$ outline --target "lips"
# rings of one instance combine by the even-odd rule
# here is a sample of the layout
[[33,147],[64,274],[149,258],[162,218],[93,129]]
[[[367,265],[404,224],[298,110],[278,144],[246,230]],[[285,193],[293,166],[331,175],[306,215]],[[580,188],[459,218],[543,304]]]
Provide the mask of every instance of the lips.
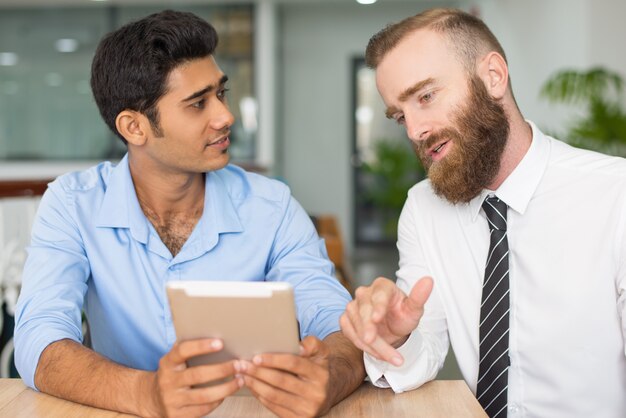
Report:
[[228,141],[228,135],[225,135],[220,137],[214,141],[209,143],[209,146],[218,144],[222,143],[226,141]]
[[224,138],[217,140],[208,144],[210,146],[220,144],[228,140],[228,137],[224,137]]
[[229,142],[229,138],[230,132],[229,132],[222,136],[221,136],[218,138],[209,143],[207,146],[218,146],[223,145],[228,142]]
[[429,149],[428,153],[431,157],[438,154],[442,149],[449,141],[449,140],[442,142],[434,146]]

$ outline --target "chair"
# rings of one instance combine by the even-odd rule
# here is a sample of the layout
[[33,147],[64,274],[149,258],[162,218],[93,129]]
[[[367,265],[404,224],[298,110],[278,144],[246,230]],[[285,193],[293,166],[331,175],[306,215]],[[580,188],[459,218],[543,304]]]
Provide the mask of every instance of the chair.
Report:
[[344,254],[344,243],[338,225],[336,217],[331,215],[319,215],[315,216],[310,216],[320,237],[324,239],[329,258],[335,264],[335,274],[342,285],[351,293],[353,292],[352,283],[353,283],[349,267]]
[[25,249],[30,239],[31,226],[41,197],[27,191],[22,193],[16,190],[4,190],[0,187],[0,377],[4,378],[11,377],[18,377],[13,360],[13,335],[15,307],[21,284],[23,267],[26,257]]

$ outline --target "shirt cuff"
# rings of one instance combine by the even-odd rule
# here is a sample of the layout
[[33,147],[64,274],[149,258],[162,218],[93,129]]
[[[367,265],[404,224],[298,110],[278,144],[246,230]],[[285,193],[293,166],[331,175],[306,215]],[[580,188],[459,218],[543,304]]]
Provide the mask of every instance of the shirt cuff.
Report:
[[62,329],[50,328],[45,334],[29,330],[23,330],[14,335],[15,350],[14,357],[17,370],[25,385],[29,386],[33,389],[39,391],[35,384],[35,375],[41,355],[48,346],[58,341],[65,339],[72,340],[82,345],[81,340],[75,335],[71,335],[66,331]]
[[366,371],[372,383],[376,386],[384,388],[392,388],[396,393],[400,393],[418,386],[410,385],[409,379],[414,381],[415,377],[411,376],[414,370],[419,357],[423,349],[423,338],[418,330],[414,330],[404,344],[397,349],[404,359],[402,366],[395,366],[383,360],[379,360],[364,352],[364,362]]

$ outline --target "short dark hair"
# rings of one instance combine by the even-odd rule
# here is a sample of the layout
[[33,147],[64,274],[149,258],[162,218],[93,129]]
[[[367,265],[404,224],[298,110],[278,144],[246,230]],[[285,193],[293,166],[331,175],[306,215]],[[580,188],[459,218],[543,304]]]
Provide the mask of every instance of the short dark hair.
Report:
[[366,64],[371,68],[376,68],[387,53],[409,34],[420,29],[430,29],[442,34],[450,42],[451,46],[457,53],[468,72],[473,73],[477,59],[483,54],[494,51],[500,54],[506,62],[506,56],[502,47],[497,39],[481,19],[458,9],[437,8],[428,10],[386,27],[377,33],[370,39],[366,51]]
[[155,131],[160,132],[159,115],[156,106],[158,101],[167,91],[167,78],[173,69],[188,61],[212,55],[217,47],[218,37],[216,30],[206,21],[192,13],[169,10],[165,10],[127,24],[105,36],[99,43],[92,63],[91,74],[91,86],[95,101],[104,120],[111,130],[126,144],[125,139],[116,128],[116,116],[124,110],[132,110],[142,112],[147,117]]

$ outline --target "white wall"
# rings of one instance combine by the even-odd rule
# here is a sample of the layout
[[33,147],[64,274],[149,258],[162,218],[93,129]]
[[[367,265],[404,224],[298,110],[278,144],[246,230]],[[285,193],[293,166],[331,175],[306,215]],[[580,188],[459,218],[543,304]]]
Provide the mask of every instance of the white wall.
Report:
[[514,92],[521,110],[526,117],[537,122],[540,127],[556,133],[563,132],[567,123],[578,110],[566,106],[549,104],[538,96],[541,86],[554,72],[567,68],[586,69],[601,64],[626,76],[626,56],[623,52],[623,44],[626,37],[626,26],[623,21],[626,16],[626,1],[617,0],[478,0],[477,4],[484,20],[501,42],[508,57]]
[[622,0],[588,0],[586,4],[586,13],[590,22],[588,34],[589,41],[586,46],[589,50],[588,63],[590,66],[599,65],[605,65],[619,72],[622,76],[626,77],[626,51],[624,47],[626,40],[626,1]]
[[351,143],[351,63],[353,57],[363,56],[366,44],[371,36],[386,25],[416,13],[425,8],[443,4],[454,5],[458,2],[382,2],[364,7],[355,2],[339,5],[328,3],[285,5],[281,7],[282,34],[279,39],[282,58],[282,107],[278,115],[282,141],[277,147],[281,173],[291,187],[294,195],[309,213],[329,213],[338,216],[344,237],[351,249],[352,229],[352,170],[350,165]]

